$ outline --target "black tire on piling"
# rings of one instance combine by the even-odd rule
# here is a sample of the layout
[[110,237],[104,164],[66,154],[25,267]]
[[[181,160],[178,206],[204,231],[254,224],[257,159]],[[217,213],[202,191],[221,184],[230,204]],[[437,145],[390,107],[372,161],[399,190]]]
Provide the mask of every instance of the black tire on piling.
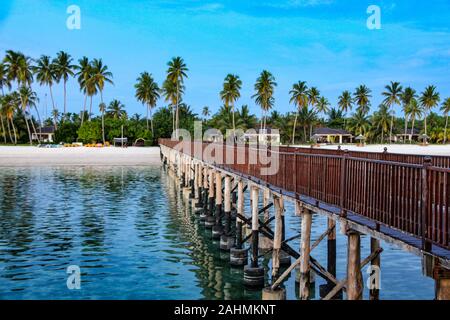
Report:
[[234,241],[233,237],[226,235],[222,235],[220,238],[220,249],[223,251],[230,251],[230,250],[233,246],[234,245]]
[[222,234],[223,234],[223,227],[221,226],[215,225],[214,227],[213,225],[212,232],[212,238],[215,239],[220,239]]
[[212,229],[214,227],[215,223],[215,218],[212,216],[208,215],[206,218],[205,223],[205,228],[210,229]]
[[247,249],[243,249],[231,248],[230,251],[230,265],[234,267],[242,267],[248,264],[248,251]]
[[265,283],[264,268],[262,267],[257,267],[245,266],[244,269],[244,284],[245,286],[250,288],[259,289],[263,288]]

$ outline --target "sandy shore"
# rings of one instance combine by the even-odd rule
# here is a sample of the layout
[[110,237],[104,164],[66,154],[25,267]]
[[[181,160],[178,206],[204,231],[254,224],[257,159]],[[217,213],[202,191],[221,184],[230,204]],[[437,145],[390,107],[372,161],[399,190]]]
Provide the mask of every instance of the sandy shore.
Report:
[[[346,149],[350,150],[370,152],[383,152],[384,148],[387,147],[388,152],[395,153],[407,154],[430,155],[439,155],[450,156],[450,145],[430,145],[425,147],[417,145],[398,145],[394,144],[392,145],[386,144],[388,145],[368,145],[363,147],[359,147],[355,145],[342,145],[341,149]],[[320,149],[331,149],[335,150],[339,147],[336,145],[330,145],[328,146],[320,146]],[[301,147],[307,147],[305,146],[298,146]]]
[[15,166],[13,167],[30,166],[135,166],[160,165],[160,154],[159,147],[143,148],[116,148],[112,147],[104,148],[88,148],[84,147],[74,148],[44,148],[20,146],[0,146],[0,166]]

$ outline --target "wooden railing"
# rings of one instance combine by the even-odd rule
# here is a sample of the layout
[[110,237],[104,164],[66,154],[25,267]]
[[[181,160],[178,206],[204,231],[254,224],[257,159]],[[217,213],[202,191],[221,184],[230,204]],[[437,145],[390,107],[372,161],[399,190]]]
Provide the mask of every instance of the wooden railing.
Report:
[[[267,151],[278,153],[279,169],[274,175],[261,175],[261,168],[265,167],[258,161],[251,163],[248,159],[257,159],[258,150],[248,146],[236,146],[214,145],[225,154],[229,150],[235,157],[245,155],[244,163],[230,162],[216,165],[252,179],[268,184],[274,188],[298,197],[307,196],[324,203],[339,207],[343,216],[349,212],[369,218],[380,225],[384,225],[421,238],[424,251],[430,249],[430,243],[449,249],[450,181],[450,169],[439,166],[450,162],[446,157],[432,157],[401,155],[389,156],[377,154],[343,152],[332,154],[320,150],[320,154],[314,149],[293,148]],[[199,142],[185,142],[180,145],[177,141],[160,140],[160,144],[173,148],[183,146],[182,152],[195,157],[192,146],[197,144],[197,150],[204,152],[207,147],[211,150],[211,144]],[[205,156],[202,161],[214,163],[214,151],[211,157]]]

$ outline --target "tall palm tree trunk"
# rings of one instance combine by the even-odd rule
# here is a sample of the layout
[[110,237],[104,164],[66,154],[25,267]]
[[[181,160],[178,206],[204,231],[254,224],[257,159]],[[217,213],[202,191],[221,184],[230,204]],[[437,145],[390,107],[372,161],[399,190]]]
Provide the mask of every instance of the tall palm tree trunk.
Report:
[[6,132],[3,119],[3,115],[0,114],[0,118],[2,130],[4,139],[4,143],[6,144],[7,143]]
[[90,99],[90,111],[88,117],[89,121],[91,121],[92,107],[92,103],[93,97],[91,94]]
[[[56,109],[53,96],[52,90],[52,86],[50,85],[49,84],[50,95],[51,97],[53,110],[55,111]],[[55,114],[54,116],[54,125],[56,131],[57,129],[57,120]]]
[[179,82],[177,79],[177,98],[176,115],[176,123],[175,127],[176,133],[176,139],[178,139],[179,120]]
[[15,144],[13,138],[13,137],[11,133],[11,129],[9,121],[9,119],[10,118],[6,117],[7,126],[10,139],[11,143]]
[[446,114],[446,120],[444,132],[444,139],[443,144],[446,144],[447,139],[447,135],[448,119],[448,114]]
[[307,133],[306,124],[303,125],[304,135],[304,141],[306,144],[307,140]]
[[406,141],[407,133],[408,123],[409,121],[407,116],[405,114],[405,129],[404,144]]
[[[31,108],[29,108],[30,119],[31,125],[32,128],[35,135],[38,136],[37,133],[37,129],[36,131],[35,125],[33,119],[33,117],[31,115]],[[38,138],[38,142],[40,142],[39,136]]]
[[414,130],[415,121],[415,117],[413,117],[412,121],[412,125],[410,139],[410,143],[412,143],[412,137]]
[[86,110],[87,99],[88,95],[86,93],[85,96],[83,110],[81,117],[81,126],[82,126],[84,122],[84,118]]
[[295,142],[295,138],[296,128],[298,116],[298,111],[297,111],[295,116],[293,128],[292,143],[294,146]]
[[64,115],[63,119],[66,119],[67,115],[66,104],[66,80],[64,80],[63,91],[64,89]]
[[13,130],[14,136],[14,143],[16,146],[17,142],[17,134],[16,129],[14,125],[14,121],[12,118],[10,119]]
[[147,108],[147,132],[149,128],[148,117],[148,105],[146,106]]
[[427,135],[427,113],[426,112],[428,111],[425,111],[424,126],[425,131],[425,135]]
[[105,133],[104,118],[104,112],[102,109],[102,134],[103,146],[105,146]]
[[236,129],[235,122],[235,116],[234,103],[232,103],[232,115],[233,131],[233,142],[237,141],[236,140],[235,133]]
[[389,143],[392,143],[393,126],[394,119],[394,115],[392,115],[391,119],[390,128]]

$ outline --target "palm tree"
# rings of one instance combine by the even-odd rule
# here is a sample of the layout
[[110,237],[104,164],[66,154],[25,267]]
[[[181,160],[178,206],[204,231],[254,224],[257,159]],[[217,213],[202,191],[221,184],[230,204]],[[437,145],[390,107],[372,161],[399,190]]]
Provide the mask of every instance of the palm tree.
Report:
[[319,101],[320,97],[320,91],[315,87],[311,87],[308,91],[308,99],[309,103],[313,110],[314,109],[315,109]]
[[402,87],[399,82],[395,82],[391,81],[390,85],[385,86],[386,92],[385,90],[382,94],[385,98],[383,102],[387,107],[392,109],[391,117],[390,132],[390,144],[392,141],[393,130],[394,118],[395,114],[394,107],[395,105],[399,105],[402,93]]
[[235,120],[235,109],[234,105],[236,101],[240,98],[240,90],[242,85],[242,81],[240,80],[238,75],[228,74],[224,80],[223,89],[220,93],[220,96],[222,100],[227,107],[231,104],[232,121],[233,129],[233,136],[236,129]]
[[[7,78],[6,70],[5,66],[1,63],[0,64],[0,81],[1,95],[0,99],[1,103],[4,96],[4,87],[7,87],[9,90],[11,87],[11,85]],[[4,115],[2,112],[0,115],[0,120],[5,143],[7,142],[5,126],[4,125],[4,121],[3,117]]]
[[421,94],[419,101],[424,110],[423,109],[424,113],[425,135],[427,135],[427,120],[428,112],[439,104],[440,100],[440,96],[438,92],[436,92],[436,87],[431,85],[427,87],[426,87],[424,91]]
[[408,110],[408,115],[412,122],[411,132],[410,139],[410,144],[412,141],[412,136],[414,132],[415,120],[418,118],[422,117],[424,111],[422,107],[415,98],[413,98],[410,103]]
[[[152,75],[147,72],[143,72],[137,80],[137,82],[135,85],[136,92],[135,95],[138,100],[139,101],[146,105],[147,113],[147,130],[149,130],[149,110],[151,115],[152,110],[156,105],[157,101],[160,97],[160,90],[157,84],[152,77]],[[153,117],[151,117],[151,128],[152,136],[154,136]]]
[[210,115],[211,114],[208,106],[204,106],[206,107],[203,107],[202,112],[203,117],[204,115],[205,122],[206,120]]
[[251,114],[247,105],[243,105],[239,111],[238,112],[239,118],[241,123],[241,127],[244,131],[245,130],[256,127],[257,119],[255,115]]
[[181,91],[180,89],[184,82],[184,78],[187,78],[187,72],[189,71],[184,61],[181,57],[175,57],[170,61],[168,63],[167,77],[176,87],[176,101],[175,118],[175,122],[176,138],[178,138],[179,120],[179,113],[180,95]]
[[166,79],[163,84],[161,90],[166,102],[169,102],[169,106],[172,111],[172,131],[175,132],[175,117],[178,92],[180,92],[181,96],[184,92],[184,85],[178,86],[168,79]]
[[295,134],[298,116],[299,116],[299,111],[302,109],[307,108],[309,103],[308,88],[305,81],[300,81],[297,83],[295,83],[289,93],[291,95],[290,102],[290,103],[294,103],[296,107],[295,119],[294,120],[292,140],[292,144],[295,144]]
[[104,116],[106,108],[105,102],[104,104],[103,102],[99,104],[99,111],[101,112],[102,130],[102,135],[103,145],[105,145],[105,127]]
[[[37,101],[38,103],[38,98],[36,93],[28,86],[21,86],[19,90],[19,94],[24,115],[26,121],[26,117],[27,109],[31,114],[31,108],[37,107],[36,106]],[[35,133],[36,133],[36,129],[34,127],[34,123],[31,117],[30,121],[33,127]],[[30,133],[30,144],[32,144],[32,138]],[[28,121],[27,124],[28,126]]]
[[[14,115],[19,106],[20,102],[20,98],[17,93],[18,92],[13,92],[13,93],[5,95],[4,96],[2,100],[2,112],[5,116],[7,120],[7,125],[10,138],[10,139],[13,144],[17,144],[17,136],[16,129],[14,123]],[[12,139],[11,130],[11,126],[13,131],[14,136],[14,140]]]
[[92,66],[92,72],[91,77],[88,81],[88,82],[92,81],[93,82],[100,93],[101,104],[102,102],[103,104],[103,92],[105,84],[108,83],[113,85],[114,84],[112,80],[113,75],[108,69],[107,65],[103,65],[102,59],[94,59],[91,64]]
[[370,126],[370,123],[367,116],[363,109],[358,109],[354,115],[349,119],[349,123],[348,124],[350,131],[354,132],[356,136],[357,135],[366,135],[367,132]]
[[354,96],[354,100],[359,109],[363,114],[367,114],[369,112],[370,106],[371,91],[368,87],[364,85],[361,85],[355,89]]
[[327,114],[329,111],[330,104],[327,98],[326,98],[322,96],[318,101],[316,107],[316,109],[318,113],[322,113]]
[[125,106],[119,100],[113,99],[115,100],[111,101],[108,107],[108,109],[107,114],[114,119],[122,119],[126,117],[126,111],[124,110]]
[[[413,88],[409,87],[406,87],[403,91],[400,98],[403,106],[403,110],[405,118],[405,136],[406,138],[409,120],[408,115],[409,117],[409,111],[411,104],[412,100],[417,98],[416,92]],[[410,141],[412,138],[412,136],[410,136]]]
[[[338,98],[338,105],[341,111],[344,113],[344,117],[348,111],[352,109],[353,105],[353,101],[354,103],[352,96],[350,92],[346,90]],[[344,127],[346,126],[346,118],[344,118]]]
[[441,109],[442,113],[443,112],[446,119],[444,133],[444,139],[443,144],[446,144],[447,138],[448,119],[448,115],[450,111],[450,98],[447,98],[443,103]]
[[[33,70],[34,74],[35,72],[36,79],[41,86],[47,85],[49,88],[53,109],[55,109],[55,106],[53,94],[52,87],[55,81],[57,81],[57,77],[55,67],[55,65],[51,63],[49,56],[43,55],[37,60],[35,67],[34,65]],[[54,120],[54,126],[57,130],[57,124]]]
[[[23,53],[10,50],[7,50],[3,61],[6,71],[8,81],[16,81],[18,90],[22,86],[30,86],[33,79],[33,75],[31,69],[31,59],[23,54]],[[25,112],[24,115],[30,142],[32,145],[32,140],[30,127]],[[22,100],[21,101],[23,111],[26,109],[26,106]],[[23,98],[19,95],[21,100]]]
[[372,119],[373,128],[378,128],[376,129],[381,130],[381,143],[383,143],[384,139],[384,133],[387,133],[389,130],[389,125],[391,114],[389,107],[383,104],[382,103],[379,107],[378,111],[373,114]]
[[274,77],[268,70],[263,70],[260,75],[257,79],[254,88],[256,93],[251,97],[255,99],[256,104],[260,106],[262,110],[262,116],[261,129],[266,129],[266,115],[267,111],[271,109],[274,104],[274,99],[273,95],[274,93],[274,89],[277,85]]
[[86,112],[86,105],[88,96],[87,87],[87,83],[90,78],[91,78],[92,71],[92,67],[87,57],[82,58],[78,60],[78,65],[74,66],[74,69],[77,70],[76,76],[78,77],[78,82],[80,87],[80,91],[82,91],[83,92],[85,96],[83,110],[81,117],[81,125],[83,125],[85,112]]
[[71,64],[73,60],[69,54],[63,51],[57,52],[57,57],[53,61],[54,68],[56,75],[57,83],[62,79],[63,80],[64,98],[64,118],[67,113],[66,104],[66,86],[69,76],[74,76],[74,72],[75,66]]

